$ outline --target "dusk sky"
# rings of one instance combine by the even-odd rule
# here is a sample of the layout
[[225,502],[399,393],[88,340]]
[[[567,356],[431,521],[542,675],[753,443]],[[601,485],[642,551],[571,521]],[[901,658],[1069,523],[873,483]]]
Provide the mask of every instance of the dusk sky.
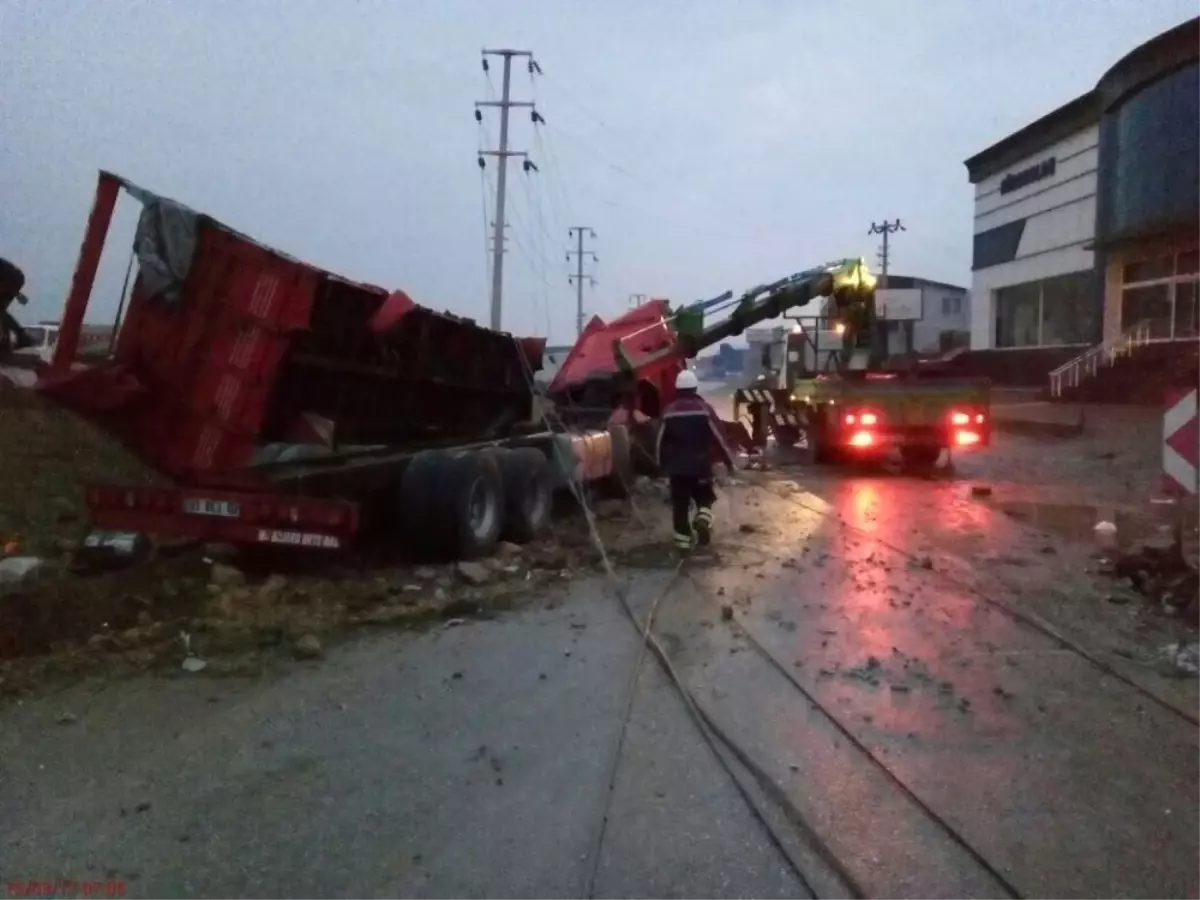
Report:
[[[1196,0],[925,0],[903,3],[874,0],[605,0],[510,0],[87,2],[74,0],[0,0],[0,254],[24,268],[32,307],[14,310],[23,321],[58,318],[100,167],[194,207],[282,250],[351,278],[405,291],[421,302],[487,321],[490,282],[483,224],[493,211],[494,164],[481,182],[475,151],[498,140],[498,111],[486,110],[482,128],[474,120],[474,102],[499,96],[501,66],[482,72],[479,51],[486,46],[532,50],[545,75],[514,70],[514,99],[534,100],[547,125],[533,127],[526,110],[514,110],[511,148],[528,152],[541,171],[527,175],[512,165],[503,327],[568,343],[574,336],[575,301],[564,256],[571,224],[595,228],[598,285],[585,293],[586,309],[606,316],[625,308],[631,292],[691,301],[769,281],[834,257],[863,256],[875,263],[879,237],[866,234],[872,221],[901,217],[908,230],[894,238],[892,272],[969,285],[973,195],[962,160],[1093,86],[1106,69],[1139,43],[1197,14]],[[128,256],[137,204],[124,200],[110,242],[88,320],[112,321]]]

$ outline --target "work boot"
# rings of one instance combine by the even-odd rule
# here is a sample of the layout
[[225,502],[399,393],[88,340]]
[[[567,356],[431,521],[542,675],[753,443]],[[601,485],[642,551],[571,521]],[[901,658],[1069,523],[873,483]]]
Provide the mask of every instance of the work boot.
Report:
[[689,555],[695,544],[695,536],[692,534],[685,534],[678,532],[673,532],[673,539],[675,552],[680,555],[684,556]]
[[696,535],[697,543],[701,546],[708,546],[711,542],[712,518],[712,513],[711,509],[705,508],[701,508],[698,512],[692,524]]

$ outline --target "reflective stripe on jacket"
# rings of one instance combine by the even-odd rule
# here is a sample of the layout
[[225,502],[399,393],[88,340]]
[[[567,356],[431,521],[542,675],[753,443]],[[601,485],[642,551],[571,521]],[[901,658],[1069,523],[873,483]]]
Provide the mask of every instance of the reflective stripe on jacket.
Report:
[[733,466],[734,456],[725,438],[720,419],[710,405],[696,393],[682,393],[663,410],[657,445],[657,457],[660,466],[668,476],[710,477],[712,469],[712,451],[715,446],[726,465]]

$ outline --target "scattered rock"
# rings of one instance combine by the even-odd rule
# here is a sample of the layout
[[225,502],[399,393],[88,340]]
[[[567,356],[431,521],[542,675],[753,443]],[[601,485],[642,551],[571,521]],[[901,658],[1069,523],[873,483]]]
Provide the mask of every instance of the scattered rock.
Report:
[[36,577],[42,566],[42,561],[39,557],[25,556],[11,556],[0,560],[0,593],[13,589],[18,585]]
[[733,619],[733,609],[731,605],[723,604],[721,607],[721,616],[722,620],[728,621]]
[[218,562],[214,562],[210,568],[209,584],[221,588],[237,587],[244,585],[246,580],[245,575],[241,570],[233,566]]
[[285,576],[278,574],[272,574],[263,582],[258,591],[260,598],[269,600],[277,597],[285,591],[288,585],[288,580]]
[[56,723],[62,725],[74,724],[77,720],[77,718],[73,713],[67,712],[62,712],[56,719]]
[[971,495],[979,497],[984,497],[991,496],[993,492],[992,487],[987,485],[973,485],[971,488]]
[[757,525],[750,523],[742,523],[739,527],[739,532],[744,533],[758,533],[761,529]]
[[501,541],[496,545],[495,552],[497,556],[503,559],[510,559],[519,555],[522,553],[522,547],[514,543],[506,541]]
[[486,565],[478,562],[464,560],[456,563],[455,570],[458,577],[466,583],[477,586],[487,583],[491,577],[491,573]]
[[207,666],[207,661],[196,657],[190,656],[183,660],[181,666],[182,670],[191,673],[196,673],[204,670]]
[[320,659],[323,655],[323,649],[320,641],[315,634],[305,634],[296,640],[293,646],[293,653],[297,659],[306,660],[311,660]]
[[906,684],[897,683],[890,685],[890,690],[895,693],[908,693],[910,690],[910,686]]
[[437,569],[427,566],[422,566],[415,569],[413,574],[419,579],[425,581],[431,581],[437,579],[440,573]]

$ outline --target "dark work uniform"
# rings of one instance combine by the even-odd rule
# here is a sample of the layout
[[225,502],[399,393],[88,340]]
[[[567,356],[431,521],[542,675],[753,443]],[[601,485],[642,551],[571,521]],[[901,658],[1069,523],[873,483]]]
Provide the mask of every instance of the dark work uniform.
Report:
[[[658,439],[658,463],[669,477],[673,519],[674,541],[679,550],[691,549],[698,532],[702,541],[706,540],[711,528],[716,497],[712,479],[714,450],[731,472],[735,458],[725,438],[719,418],[709,404],[693,391],[681,391],[662,413],[662,424]],[[695,523],[689,520],[690,506],[694,502],[698,510]]]
[[25,277],[21,269],[6,259],[0,258],[0,332],[10,340],[16,340],[15,350],[32,343],[22,328],[9,312],[9,306],[22,290],[25,282]]

